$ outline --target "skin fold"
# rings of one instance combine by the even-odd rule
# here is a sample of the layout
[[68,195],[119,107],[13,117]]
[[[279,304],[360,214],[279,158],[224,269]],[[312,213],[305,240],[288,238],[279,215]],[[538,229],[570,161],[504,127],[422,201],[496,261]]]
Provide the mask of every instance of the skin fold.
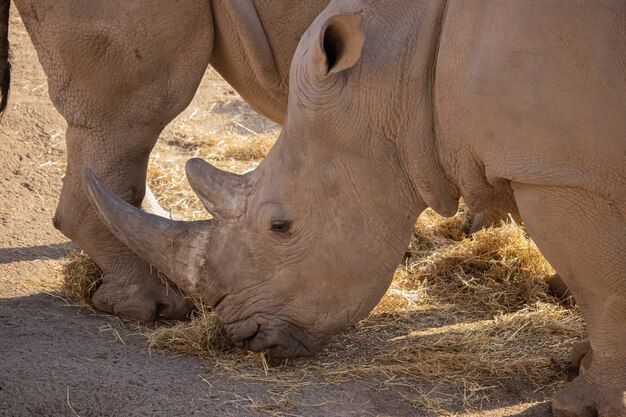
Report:
[[[103,220],[124,243],[170,275],[187,292],[202,298],[218,312],[230,337],[242,347],[278,356],[311,355],[342,329],[363,317],[380,301],[404,252],[417,216],[429,205],[443,215],[453,215],[461,196],[473,212],[519,212],[536,244],[572,292],[588,325],[589,341],[576,347],[575,357],[582,374],[553,398],[555,416],[626,416],[626,141],[626,5],[625,1],[465,0],[334,0],[303,36],[292,62],[287,117],[279,141],[255,171],[242,176],[223,172],[198,159],[187,164],[188,180],[215,220],[200,222],[176,222],[141,212],[114,196],[89,169],[84,174],[88,195]],[[137,225],[155,227],[151,236],[136,235]]]
[[[145,185],[149,155],[162,129],[189,104],[208,65],[212,65],[255,109],[278,123],[282,123],[287,105],[289,66],[301,35],[329,1],[256,0],[250,1],[210,0],[90,1],[62,0],[54,1],[14,0],[34,45],[48,79],[50,98],[68,124],[66,135],[68,163],[59,204],[54,219],[55,226],[91,256],[103,271],[103,283],[92,299],[98,309],[144,321],[151,321],[158,317],[169,319],[184,318],[191,308],[180,295],[162,284],[155,269],[116,239],[99,219],[86,198],[81,179],[84,167],[88,166],[95,170],[104,183],[130,204],[156,214],[165,215]],[[0,45],[3,99],[0,108],[5,107],[10,73],[8,69],[8,43]],[[1,38],[7,40],[9,0],[0,0]]]

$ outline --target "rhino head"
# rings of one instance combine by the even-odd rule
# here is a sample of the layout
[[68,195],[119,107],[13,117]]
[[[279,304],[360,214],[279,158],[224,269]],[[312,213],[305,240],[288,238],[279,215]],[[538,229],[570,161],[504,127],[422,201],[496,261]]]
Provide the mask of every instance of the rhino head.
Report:
[[[88,196],[104,221],[117,237],[142,257],[164,272],[188,294],[199,297],[215,309],[232,341],[239,346],[255,351],[268,350],[273,357],[307,356],[317,351],[341,330],[365,317],[378,302],[390,284],[394,271],[404,255],[415,219],[427,204],[411,176],[406,151],[398,139],[399,124],[388,122],[393,109],[384,105],[402,92],[384,85],[380,76],[363,76],[363,56],[375,56],[381,44],[374,43],[368,49],[361,10],[336,10],[332,6],[318,17],[301,41],[292,65],[288,113],[282,133],[273,148],[257,169],[242,176],[224,172],[199,159],[189,160],[186,171],[190,184],[214,219],[206,221],[178,222],[145,213],[125,203],[110,193],[89,170],[84,177]],[[431,162],[422,162],[419,167],[430,168]],[[345,7],[352,2],[339,2]]]

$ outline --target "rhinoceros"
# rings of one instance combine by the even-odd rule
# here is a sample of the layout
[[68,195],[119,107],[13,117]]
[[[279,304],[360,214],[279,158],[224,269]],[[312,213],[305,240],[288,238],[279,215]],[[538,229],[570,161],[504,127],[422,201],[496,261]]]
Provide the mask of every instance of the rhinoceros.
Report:
[[553,409],[558,416],[626,416],[626,5],[625,1],[511,0],[334,0],[307,30],[296,51],[291,67],[288,112],[279,140],[257,169],[243,176],[224,172],[197,158],[187,164],[188,180],[214,219],[194,222],[174,221],[143,212],[113,195],[88,169],[83,176],[90,199],[114,234],[143,258],[167,273],[185,292],[202,298],[217,311],[234,343],[252,350],[268,350],[274,356],[308,355],[317,351],[334,335],[366,315],[382,297],[403,254],[417,216],[428,206],[445,215],[453,215],[461,196],[472,210],[519,211],[533,239],[575,295],[589,329],[591,358],[585,372],[554,396]]
[[[91,166],[108,185],[127,201],[155,213],[164,213],[149,192],[144,200],[146,174],[149,155],[162,129],[187,106],[194,94],[209,63],[256,109],[278,123],[282,122],[287,105],[289,65],[301,35],[330,0],[262,0],[240,1],[225,0],[141,1],[102,0],[85,2],[70,0],[41,1],[14,0],[35,47],[48,79],[50,98],[68,123],[67,134],[68,164],[59,204],[54,219],[55,226],[93,258],[103,271],[104,283],[93,296],[93,305],[102,310],[145,321],[157,318],[183,318],[189,311],[188,303],[173,291],[168,291],[148,264],[119,242],[100,221],[86,198],[82,187],[81,174],[84,166]],[[0,78],[3,95],[0,110],[4,110],[9,84],[8,46],[7,35],[10,0],[0,0]]]

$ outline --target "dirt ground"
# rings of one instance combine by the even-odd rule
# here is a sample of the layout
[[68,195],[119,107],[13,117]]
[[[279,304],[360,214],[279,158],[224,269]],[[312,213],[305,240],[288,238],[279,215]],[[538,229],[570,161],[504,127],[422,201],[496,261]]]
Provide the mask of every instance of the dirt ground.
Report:
[[[46,81],[32,45],[18,17],[14,12],[10,28],[14,70],[10,105],[0,127],[0,416],[230,416],[275,415],[332,416],[409,416],[432,415],[409,398],[416,388],[399,384],[393,389],[381,389],[380,385],[364,378],[334,382],[307,374],[290,389],[276,382],[280,371],[269,378],[263,367],[247,367],[244,375],[226,371],[217,361],[150,350],[138,326],[89,309],[73,306],[62,297],[60,269],[72,244],[53,228],[51,221],[59,194],[64,167],[64,122],[48,99]],[[195,157],[196,148],[181,145],[181,130],[190,137],[214,135],[225,130],[274,134],[276,127],[253,113],[214,72],[209,70],[193,103],[174,124],[178,127],[164,132],[154,158]],[[510,381],[509,388],[502,397],[483,405],[483,410],[474,415],[495,416],[548,416],[550,407],[547,397],[534,392],[533,388]],[[325,352],[312,360],[291,363],[292,368],[305,367],[311,361],[326,361]],[[427,392],[432,388],[425,384],[418,389]],[[172,170],[183,171],[173,162]]]

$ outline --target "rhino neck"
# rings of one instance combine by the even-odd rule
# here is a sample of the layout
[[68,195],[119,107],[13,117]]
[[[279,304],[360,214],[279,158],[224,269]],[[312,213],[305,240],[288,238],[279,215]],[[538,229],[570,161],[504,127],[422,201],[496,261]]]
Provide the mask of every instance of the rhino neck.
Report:
[[408,40],[404,54],[410,58],[402,58],[397,61],[402,63],[400,81],[404,89],[399,95],[401,122],[398,129],[399,145],[405,164],[407,175],[415,191],[424,203],[443,216],[453,216],[458,210],[459,192],[446,173],[444,161],[440,160],[436,135],[436,120],[433,96],[436,65],[440,37],[448,1],[435,0],[416,2],[412,0],[406,3],[416,9],[411,13],[404,13],[414,19],[418,16],[417,22],[405,25],[407,32],[403,37]]
[[256,110],[278,123],[282,124],[287,107],[289,69],[292,59],[301,36],[330,0],[312,0],[305,2],[292,2],[269,0],[239,1],[225,0],[212,0],[213,17],[215,29],[215,40],[211,64],[230,85]]

